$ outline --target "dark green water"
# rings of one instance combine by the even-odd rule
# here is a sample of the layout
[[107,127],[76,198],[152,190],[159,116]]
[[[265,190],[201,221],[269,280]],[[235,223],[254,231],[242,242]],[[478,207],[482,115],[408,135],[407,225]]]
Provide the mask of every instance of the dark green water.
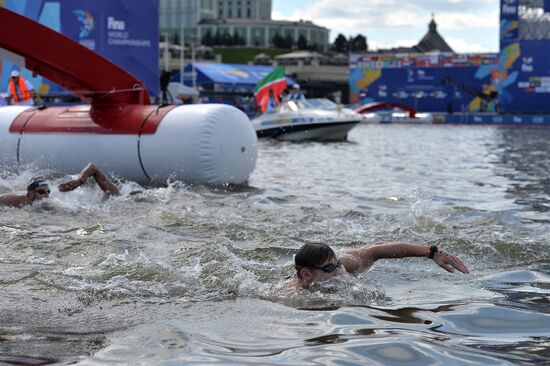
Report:
[[[123,196],[103,202],[99,190],[93,185],[64,195],[55,191],[47,204],[22,209],[0,208],[0,365],[78,364],[83,365],[244,365],[535,365],[550,364],[550,130],[470,127],[360,125],[350,133],[349,143],[286,143],[260,140],[258,164],[247,187],[224,189],[172,184],[165,188],[145,189],[141,195],[128,195],[139,186],[130,182],[122,183]],[[420,258],[378,262],[369,272],[324,286],[309,294],[288,294],[275,290],[282,279],[292,273],[292,259],[296,249],[306,242],[325,242],[340,252],[378,241],[403,241],[438,246],[461,257],[471,270],[470,275],[448,274],[429,260]],[[30,177],[44,172],[30,168],[16,175],[5,173],[0,180],[0,193],[23,189]]]

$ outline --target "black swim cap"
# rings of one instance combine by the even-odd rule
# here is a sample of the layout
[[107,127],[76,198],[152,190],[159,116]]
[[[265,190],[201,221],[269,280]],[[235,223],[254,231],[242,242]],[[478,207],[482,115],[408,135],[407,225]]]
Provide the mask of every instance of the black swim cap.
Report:
[[33,178],[27,187],[27,192],[29,192],[33,191],[39,186],[48,184],[46,180],[42,178]]
[[296,269],[304,267],[314,267],[318,266],[328,259],[336,256],[333,250],[326,244],[309,243],[303,245],[295,255],[295,265]]

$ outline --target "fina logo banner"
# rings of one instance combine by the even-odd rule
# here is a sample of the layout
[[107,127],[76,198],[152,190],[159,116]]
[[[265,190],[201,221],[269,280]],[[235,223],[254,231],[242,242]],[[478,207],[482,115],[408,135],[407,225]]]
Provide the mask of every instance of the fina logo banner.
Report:
[[95,20],[91,12],[87,10],[78,9],[73,11],[76,18],[80,25],[78,37],[79,37],[79,42],[90,49],[95,51],[96,44],[94,39],[89,38],[92,32],[95,28]]
[[85,38],[89,36],[91,32],[95,27],[95,20],[93,16],[90,11],[80,10],[75,10],[74,13],[77,19],[81,24],[79,36],[81,38]]
[[518,10],[519,0],[502,0],[501,3],[500,35],[501,42],[510,42],[518,39],[519,35],[519,12]]
[[158,55],[159,25],[159,10],[158,0],[59,0],[60,6],[61,32],[74,40],[105,57],[143,81],[152,95],[158,94],[158,79],[159,59]]
[[[145,39],[133,38],[127,29],[125,20],[116,18],[115,16],[107,16],[106,23],[107,33],[106,44],[112,46],[151,47],[152,43],[150,39]],[[91,10],[78,9],[73,11],[74,15],[79,24],[78,39],[79,43],[95,51],[98,42],[96,42],[97,36],[93,32],[96,27],[96,22],[93,14]]]
[[502,18],[511,19],[518,19],[518,0],[503,0],[501,4],[501,16]]
[[126,24],[124,20],[118,19],[112,16],[107,16],[107,28],[108,32],[107,43],[108,45],[121,46],[144,47],[151,47],[151,41],[147,39],[140,39],[132,38],[130,34],[126,29]]

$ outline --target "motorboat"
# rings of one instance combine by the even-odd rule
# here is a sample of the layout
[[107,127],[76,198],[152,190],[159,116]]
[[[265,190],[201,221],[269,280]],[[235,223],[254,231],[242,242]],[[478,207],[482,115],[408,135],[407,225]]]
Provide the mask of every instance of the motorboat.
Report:
[[318,98],[316,99],[294,100],[287,101],[281,104],[275,113],[266,113],[252,120],[253,127],[256,131],[258,138],[270,137],[288,141],[301,141],[305,140],[324,141],[332,141],[345,140],[350,130],[363,120],[363,116],[350,109],[341,106],[325,98]]
[[398,111],[380,111],[376,112],[372,112],[363,114],[363,122],[377,124],[433,124],[433,115],[430,113],[416,113],[414,117],[411,117],[408,112]]
[[408,106],[403,104],[390,102],[373,102],[361,106],[355,109],[355,112],[360,113],[363,118],[363,122],[376,124],[383,123],[424,124],[431,124],[433,121],[433,115],[430,113],[420,113]]

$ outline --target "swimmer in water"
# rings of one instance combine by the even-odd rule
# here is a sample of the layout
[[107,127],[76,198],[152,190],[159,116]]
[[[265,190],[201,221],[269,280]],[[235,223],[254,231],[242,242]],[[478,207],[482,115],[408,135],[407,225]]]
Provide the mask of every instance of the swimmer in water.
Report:
[[[90,163],[83,168],[77,178],[61,184],[58,186],[59,192],[66,192],[74,190],[86,182],[89,177],[93,177],[98,185],[104,191],[106,197],[120,195],[120,191],[95,164]],[[33,178],[27,188],[27,194],[7,194],[0,196],[0,205],[8,206],[21,207],[25,206],[49,197],[50,191],[49,186],[46,180],[41,178]]]
[[328,245],[322,244],[304,244],[295,256],[295,267],[296,271],[293,276],[286,280],[283,286],[287,288],[307,289],[314,283],[322,282],[342,275],[347,272],[353,274],[364,271],[371,267],[374,262],[380,259],[390,259],[410,257],[427,257],[431,259],[438,265],[449,272],[454,272],[455,269],[465,274],[469,273],[468,269],[459,258],[439,250],[437,246],[423,246],[405,243],[377,243],[349,251],[338,257]]

